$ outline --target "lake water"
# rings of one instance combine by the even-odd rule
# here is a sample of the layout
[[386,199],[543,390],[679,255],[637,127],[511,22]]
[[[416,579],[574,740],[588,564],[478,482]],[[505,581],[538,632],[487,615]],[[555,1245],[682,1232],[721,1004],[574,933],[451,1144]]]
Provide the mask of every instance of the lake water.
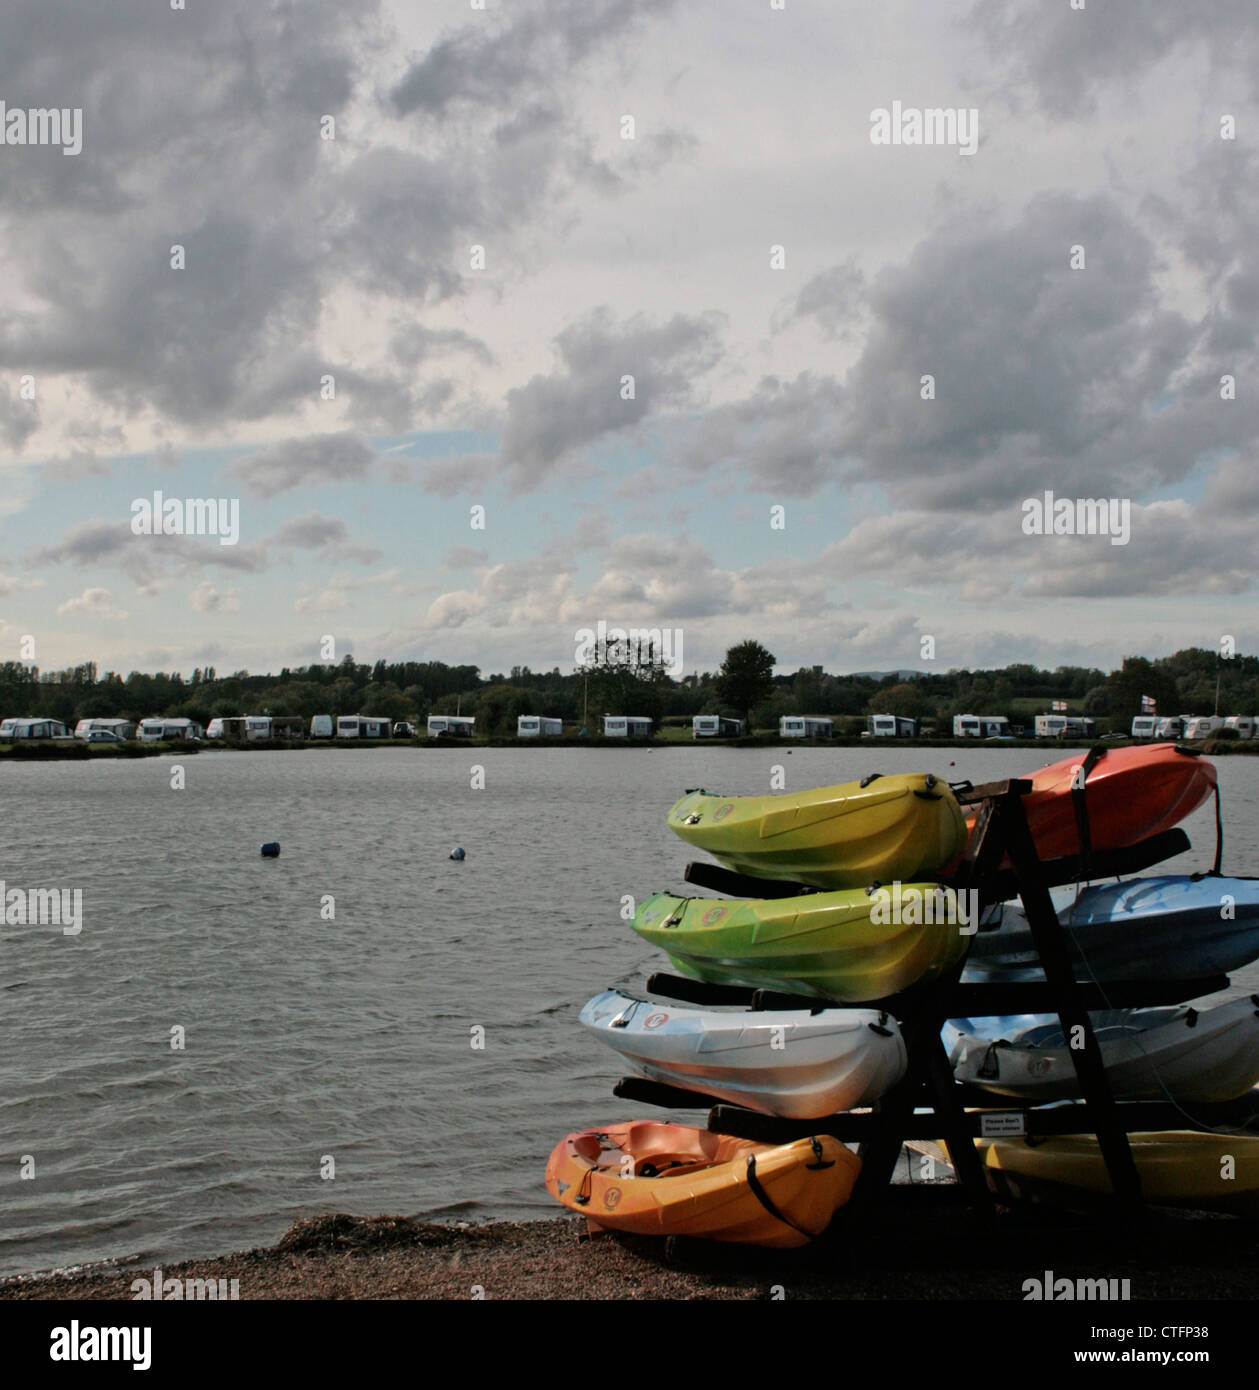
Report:
[[[637,986],[666,961],[633,934],[620,915],[622,895],[681,889],[688,848],[665,828],[664,813],[685,789],[699,785],[733,794],[766,793],[773,763],[786,767],[788,791],[884,772],[924,769],[977,782],[1026,772],[1052,759],[1038,750],[734,749],[687,746],[652,750],[445,748],[203,754],[185,759],[186,789],[171,790],[171,758],[0,766],[5,828],[0,875],[12,886],[81,888],[84,926],[76,937],[49,927],[0,926],[0,1160],[4,1168],[0,1274],[136,1254],[155,1260],[202,1256],[274,1241],[297,1216],[323,1210],[417,1214],[447,1220],[547,1216],[558,1210],[541,1185],[547,1153],[571,1129],[658,1112],[614,1099],[609,1088],[622,1072],[612,1052],[587,1041],[575,1018],[586,998],[611,984]],[[1220,759],[1227,873],[1254,873],[1259,859],[1259,760]],[[1195,848],[1165,868],[1181,872],[1210,867],[1215,847],[1210,805],[1185,824]],[[1233,994],[1259,989],[1259,966],[1235,974]],[[261,859],[260,843],[281,841],[279,860]],[[34,1159],[34,1179],[19,1179],[22,1155]],[[484,766],[484,790],[471,788],[473,763]],[[184,1050],[171,1049],[172,1028],[185,1030]],[[320,1176],[325,1154],[335,1161],[335,1177]],[[335,920],[320,914],[331,894]]]

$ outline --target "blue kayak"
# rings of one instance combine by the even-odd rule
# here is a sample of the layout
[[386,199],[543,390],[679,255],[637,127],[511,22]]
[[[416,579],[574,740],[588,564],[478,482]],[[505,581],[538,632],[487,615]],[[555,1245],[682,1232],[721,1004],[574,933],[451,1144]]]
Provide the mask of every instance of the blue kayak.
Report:
[[[1202,874],[1140,877],[1096,886],[1051,890],[1055,908],[1064,930],[1078,980],[1141,980],[1226,974],[1259,958],[1259,880]],[[985,916],[970,948],[962,981],[969,983],[1001,983],[1044,979],[1021,901],[995,905]]]

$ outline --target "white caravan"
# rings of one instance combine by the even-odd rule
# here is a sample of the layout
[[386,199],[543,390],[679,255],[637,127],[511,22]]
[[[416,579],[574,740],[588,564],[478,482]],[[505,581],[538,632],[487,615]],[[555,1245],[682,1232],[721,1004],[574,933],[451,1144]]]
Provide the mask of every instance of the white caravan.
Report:
[[605,715],[603,719],[603,737],[636,738],[650,739],[652,732],[652,719],[645,717],[621,716],[609,716]]
[[720,738],[741,737],[744,721],[715,715],[695,715],[692,722],[692,739],[709,738]]
[[427,737],[453,737],[470,738],[474,735],[475,717],[440,715],[430,715],[427,720]]
[[874,737],[909,738],[916,737],[918,728],[916,719],[891,715],[876,714],[868,717],[869,723],[868,735]]
[[382,739],[391,737],[391,724],[388,718],[357,715],[338,717],[336,738]]
[[46,718],[10,718],[0,723],[0,740],[11,741],[30,739],[69,739],[73,737],[65,724],[57,720]]
[[780,738],[831,738],[833,730],[833,720],[829,718],[820,718],[801,716],[781,716],[780,721]]
[[521,715],[518,719],[517,738],[555,737],[561,736],[563,732],[563,719]]

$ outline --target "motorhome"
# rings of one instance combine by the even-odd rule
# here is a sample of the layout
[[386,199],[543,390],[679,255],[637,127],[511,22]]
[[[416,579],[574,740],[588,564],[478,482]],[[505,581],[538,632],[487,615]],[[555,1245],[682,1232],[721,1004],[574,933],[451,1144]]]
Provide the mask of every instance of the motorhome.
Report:
[[695,715],[692,721],[692,739],[709,738],[733,738],[742,736],[743,721],[716,715]]
[[1040,738],[1089,738],[1094,736],[1096,731],[1095,721],[1091,718],[1053,714],[1035,715],[1035,737]]
[[652,734],[652,720],[647,717],[621,716],[611,716],[605,715],[603,719],[603,737],[651,739]]
[[316,715],[311,718],[310,725],[310,738],[332,738],[334,732],[332,715]]
[[913,738],[917,736],[918,726],[916,719],[891,715],[876,714],[868,716],[868,734],[872,737]]
[[1240,739],[1246,740],[1254,737],[1256,728],[1256,718],[1252,716],[1230,716],[1225,719],[1224,727],[1235,731]]
[[1156,737],[1160,719],[1155,715],[1140,715],[1133,718],[1131,729],[1131,738],[1136,739],[1152,739]]
[[167,740],[198,740],[204,736],[204,730],[201,725],[188,718],[173,718],[152,717],[141,720],[137,736],[140,741],[147,742]]
[[979,738],[983,737],[983,729],[979,717],[972,714],[954,715],[953,722],[953,737],[958,738],[965,738],[970,737]]
[[474,736],[475,717],[440,715],[429,715],[427,722],[427,735],[431,738],[470,738]]
[[387,718],[370,716],[353,715],[337,717],[336,738],[389,739],[391,732],[391,723]]
[[1225,726],[1225,720],[1217,716],[1196,716],[1190,718],[1185,728],[1183,738],[1194,741],[1204,739]]
[[833,719],[824,717],[790,716],[781,716],[780,721],[780,738],[831,738],[833,733]]
[[206,727],[206,740],[218,740],[243,741],[246,735],[246,720],[242,718],[226,717],[214,717]]
[[86,740],[92,732],[110,732],[123,741],[135,737],[136,725],[134,721],[121,718],[90,718],[79,720],[74,729],[74,737]]
[[518,719],[517,738],[558,737],[563,733],[563,719],[526,715],[520,715]]
[[10,718],[0,723],[0,740],[11,741],[34,739],[69,739],[73,737],[65,724],[57,720],[46,718]]

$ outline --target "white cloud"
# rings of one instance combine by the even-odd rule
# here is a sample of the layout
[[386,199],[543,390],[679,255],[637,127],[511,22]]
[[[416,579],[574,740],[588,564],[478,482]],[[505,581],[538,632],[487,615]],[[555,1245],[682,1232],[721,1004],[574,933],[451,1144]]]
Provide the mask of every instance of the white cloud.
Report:
[[96,587],[88,587],[79,595],[64,602],[56,609],[59,615],[82,614],[113,621],[122,621],[129,615],[117,606],[109,590]]
[[241,611],[242,605],[238,590],[229,586],[221,592],[208,580],[198,585],[189,596],[189,602],[195,611],[203,613],[233,613]]

